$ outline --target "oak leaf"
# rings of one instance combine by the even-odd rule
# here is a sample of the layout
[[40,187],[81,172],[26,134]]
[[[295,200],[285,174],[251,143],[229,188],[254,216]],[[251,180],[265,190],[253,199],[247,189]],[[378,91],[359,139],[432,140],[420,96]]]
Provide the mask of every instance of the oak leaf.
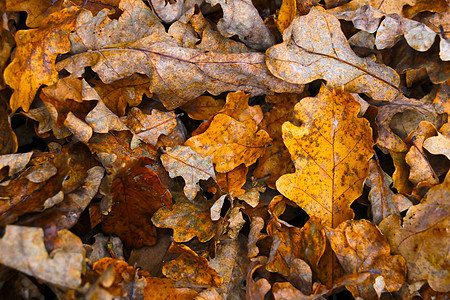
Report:
[[0,259],[0,263],[45,281],[61,287],[76,289],[81,283],[81,277],[85,255],[85,251],[81,241],[76,235],[67,230],[58,231],[57,236],[60,245],[49,254],[46,249],[44,243],[44,232],[42,228],[26,227],[12,225],[8,225],[5,230],[5,234],[0,241],[0,246],[1,252]]
[[277,189],[289,199],[296,203],[310,215],[314,215],[322,219],[326,226],[335,227],[344,221],[353,218],[353,212],[350,208],[350,204],[362,193],[363,182],[368,172],[368,160],[373,155],[371,131],[368,120],[356,118],[359,110],[359,105],[351,95],[339,90],[330,91],[323,86],[317,98],[304,98],[295,108],[296,118],[304,123],[299,127],[287,121],[283,125],[283,140],[291,154],[297,173],[283,175],[276,182]]
[[165,112],[159,111],[155,109],[151,111],[151,114],[147,114],[143,113],[139,108],[133,107],[130,111],[122,120],[128,127],[138,138],[144,141],[149,144],[156,146],[158,139],[161,134],[168,135],[173,131],[177,124],[176,116],[174,112]]
[[222,284],[223,280],[218,274],[217,271],[210,267],[206,258],[198,255],[195,252],[185,245],[172,243],[169,249],[169,252],[174,253],[180,253],[180,256],[164,265],[162,271],[164,275],[174,280],[191,282],[196,285],[205,286],[213,286],[218,287]]
[[26,153],[21,153],[13,154],[1,155],[0,158],[0,170],[7,166],[9,167],[8,174],[8,176],[12,176],[17,173],[23,170],[31,159],[33,152],[28,152]]
[[393,181],[391,177],[382,170],[378,160],[372,158],[369,163],[370,165],[370,170],[365,182],[371,189],[368,198],[371,203],[372,219],[375,224],[379,224],[383,219],[392,214],[397,214],[409,208],[412,204],[408,198],[401,194],[394,194],[394,192],[389,188]]
[[393,14],[402,15],[404,5],[414,6],[417,0],[353,0],[339,7],[339,9],[348,11],[355,10],[365,5],[368,5],[387,14]]
[[230,37],[237,34],[241,40],[248,46],[257,50],[265,50],[276,42],[269,29],[267,28],[257,10],[253,5],[252,1],[248,0],[237,0],[230,2],[222,0],[207,0],[212,6],[219,4],[223,11],[223,17],[217,24],[218,29],[221,34],[226,37]]
[[152,245],[156,243],[156,229],[151,222],[150,219],[155,212],[164,205],[171,208],[171,194],[161,182],[155,172],[146,167],[149,161],[142,159],[137,162],[134,166],[119,173],[112,181],[111,189],[113,205],[108,215],[103,216],[102,228],[105,233],[113,233],[118,235],[125,244],[137,248],[146,245]]
[[205,157],[206,156],[212,155],[212,160],[215,165],[216,172],[227,172],[232,170],[243,163],[247,166],[251,165],[260,157],[264,154],[265,148],[271,140],[267,132],[260,130],[258,131],[254,123],[249,126],[246,123],[240,122],[229,116],[224,114],[218,114],[213,119],[208,129],[203,133],[192,137],[185,142],[185,146],[189,146],[196,152]]
[[162,207],[153,215],[152,220],[154,225],[160,228],[171,228],[174,230],[173,239],[176,243],[187,242],[197,236],[200,242],[206,242],[213,238],[216,230],[215,226],[210,217],[210,205],[202,199],[196,199],[195,203],[187,200],[183,194],[173,193],[175,203],[171,211],[168,207]]
[[304,84],[319,79],[325,79],[328,87],[344,86],[347,91],[357,93],[366,93],[376,100],[392,101],[399,93],[399,75],[393,70],[387,66],[378,64],[367,58],[360,58],[353,52],[340,28],[340,24],[337,18],[327,12],[322,8],[317,6],[312,8],[309,14],[305,16],[297,16],[289,27],[283,34],[283,43],[273,46],[266,51],[266,64],[272,74],[288,82],[299,84]]
[[262,129],[268,132],[272,140],[265,153],[258,161],[258,165],[253,174],[257,178],[270,177],[266,179],[266,184],[271,188],[275,188],[275,182],[281,175],[294,172],[294,166],[290,158],[289,152],[283,142],[282,133],[282,124],[287,121],[293,121],[293,108],[301,99],[303,95],[293,94],[279,94],[271,96],[266,96],[266,102],[275,103],[275,105],[270,111],[265,113],[262,121],[259,126]]
[[244,194],[246,190],[242,189],[242,188],[246,181],[248,169],[243,163],[237,167],[229,172],[223,173],[216,172],[217,183],[223,192],[234,197]]
[[58,73],[55,67],[56,58],[58,54],[65,53],[70,51],[70,43],[68,35],[75,27],[76,19],[79,13],[79,9],[74,6],[70,6],[54,13],[44,20],[41,26],[37,29],[21,30],[17,32],[15,36],[17,47],[13,62],[5,69],[4,76],[5,81],[9,86],[15,90],[10,100],[11,110],[15,111],[21,106],[24,111],[28,111],[37,91],[41,85],[51,85],[57,81]]
[[443,183],[431,187],[423,199],[420,204],[410,207],[403,221],[399,215],[392,215],[388,217],[379,224],[380,228],[387,238],[391,247],[392,252],[400,254],[406,259],[408,271],[407,275],[409,284],[426,279],[432,289],[439,292],[446,292],[450,291],[450,271],[442,266],[448,262],[448,254],[450,250],[450,244],[447,230],[450,225],[450,210],[448,206],[450,190],[450,173],[447,173]]
[[[133,0],[123,0],[124,5],[122,14],[118,21],[109,19],[106,13],[99,13],[95,18],[87,11],[80,13],[75,31],[72,37],[72,51],[73,55],[58,63],[58,70],[65,69],[77,77],[82,75],[85,67],[91,66],[103,82],[108,84],[116,80],[128,77],[135,73],[146,74],[150,79],[150,91],[164,104],[167,109],[174,109],[201,95],[206,91],[215,94],[230,90],[244,90],[256,95],[290,90],[294,92],[303,90],[303,86],[287,83],[273,76],[267,69],[264,62],[264,54],[254,52],[248,53],[228,54],[191,49],[182,47],[165,32],[164,28],[151,11],[141,1]],[[140,25],[135,22],[126,22],[130,18],[137,14],[147,23]],[[126,36],[119,36],[110,31],[121,32]],[[134,26],[140,27],[135,30]],[[98,31],[96,35],[91,34]]]
[[17,137],[11,127],[10,119],[5,108],[2,105],[0,108],[0,155],[7,154],[16,153],[18,146]]
[[440,129],[437,136],[430,137],[426,139],[423,143],[423,147],[429,152],[433,154],[438,155],[440,154],[445,155],[450,161],[450,127],[449,123],[445,123]]
[[182,109],[187,113],[189,117],[195,120],[207,120],[211,117],[217,114],[222,108],[226,101],[219,99],[215,99],[210,96],[201,96],[187,103],[180,107]]
[[353,220],[344,222],[334,229],[326,229],[327,236],[334,251],[347,274],[352,274],[360,272],[370,272],[371,274],[364,282],[357,284],[350,284],[346,286],[352,293],[355,298],[360,297],[364,299],[379,299],[373,287],[374,282],[378,276],[383,276],[385,283],[385,287],[387,291],[392,292],[399,290],[405,281],[406,277],[406,268],[405,259],[399,255],[391,255],[388,241],[375,225],[366,220]]
[[204,158],[187,146],[177,146],[173,148],[166,148],[160,158],[164,166],[169,173],[169,175],[173,178],[177,176],[182,176],[185,182],[184,192],[188,199],[192,201],[200,189],[199,180],[206,180],[211,177],[211,178],[215,179],[214,169],[211,158],[209,156]]

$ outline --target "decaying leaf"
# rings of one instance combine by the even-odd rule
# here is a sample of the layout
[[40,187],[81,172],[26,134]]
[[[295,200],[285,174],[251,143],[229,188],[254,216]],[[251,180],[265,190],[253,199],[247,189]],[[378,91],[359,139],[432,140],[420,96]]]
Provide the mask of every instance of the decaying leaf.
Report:
[[441,128],[438,133],[438,136],[433,136],[426,139],[423,143],[423,147],[428,151],[433,154],[437,155],[441,154],[446,156],[449,160],[450,158],[450,127],[448,123],[445,123]]
[[172,193],[175,201],[172,210],[165,206],[159,209],[152,217],[152,221],[155,226],[162,228],[172,228],[174,231],[173,236],[173,240],[178,243],[189,241],[196,236],[202,242],[208,241],[215,236],[215,226],[210,217],[209,205],[200,200],[196,200],[195,202],[191,202],[185,198],[182,194]]
[[217,273],[217,271],[208,266],[208,261],[203,257],[199,256],[187,246],[173,243],[168,250],[173,253],[181,253],[181,255],[176,259],[167,263],[163,267],[163,274],[172,279],[179,281],[185,280],[201,286],[213,286],[218,287],[222,284],[223,280]]
[[200,189],[199,180],[206,180],[211,177],[211,178],[215,179],[215,175],[211,157],[206,157],[204,158],[187,146],[179,146],[172,148],[167,148],[160,158],[164,166],[171,177],[181,176],[184,178],[185,182],[184,192],[188,199],[192,201]]
[[382,170],[378,160],[372,158],[369,163],[370,165],[370,169],[369,174],[365,182],[371,189],[368,197],[371,202],[371,207],[373,218],[373,222],[378,225],[383,219],[392,214],[397,214],[409,208],[412,204],[408,198],[401,194],[394,194],[394,192],[389,188],[393,181],[391,177]]
[[81,283],[81,277],[85,253],[81,240],[75,235],[67,230],[62,230],[57,233],[59,247],[55,249],[49,254],[46,249],[44,243],[44,231],[40,228],[28,227],[24,227],[13,225],[8,225],[5,230],[5,233],[0,242],[1,253],[0,258],[0,262],[5,265],[45,281],[62,287],[71,288],[77,288]]
[[379,299],[373,287],[376,278],[380,276],[384,277],[385,286],[386,290],[390,292],[399,290],[405,281],[406,273],[405,259],[399,255],[391,255],[389,244],[386,239],[375,225],[366,220],[352,221],[344,222],[334,229],[327,229],[327,236],[336,255],[347,274],[354,274],[360,272],[369,272],[372,274],[363,283],[347,286],[355,298],[360,297],[364,299]]
[[277,189],[289,199],[293,201],[306,211],[310,216],[314,215],[322,219],[325,225],[335,227],[344,221],[353,218],[353,212],[349,206],[362,192],[363,183],[368,171],[368,161],[373,154],[372,145],[371,130],[367,120],[358,118],[359,105],[351,95],[337,89],[331,91],[323,86],[317,98],[304,98],[295,108],[296,118],[304,123],[299,127],[289,122],[283,123],[283,139],[290,153],[296,169],[296,173],[283,175],[276,182]]
[[144,160],[140,160],[137,164],[117,175],[112,182],[111,190],[113,203],[111,211],[108,215],[103,216],[102,228],[105,233],[113,233],[118,235],[122,240],[126,244],[137,248],[146,245],[153,245],[156,241],[156,229],[153,225],[150,220],[153,214],[164,205],[171,209],[171,194],[161,182],[155,172],[145,166],[149,163]]
[[266,62],[269,69],[275,76],[292,83],[303,84],[319,79],[327,80],[327,86],[331,88],[338,86],[344,86],[347,91],[357,93],[366,93],[376,100],[391,101],[400,94],[399,87],[399,76],[395,71],[386,66],[377,64],[368,58],[360,58],[352,51],[340,28],[340,23],[334,16],[328,13],[322,8],[317,6],[312,8],[309,14],[305,16],[297,16],[288,29],[284,30],[283,37],[284,42],[268,49],[266,53]]
[[36,93],[42,84],[51,85],[57,81],[58,74],[55,67],[56,58],[58,54],[69,52],[70,48],[70,42],[68,37],[68,33],[75,28],[75,22],[79,12],[78,8],[74,6],[70,6],[54,13],[44,20],[41,28],[18,31],[15,36],[17,47],[14,61],[6,68],[4,73],[5,81],[9,86],[15,90],[10,101],[12,110],[15,111],[21,106],[24,111],[28,111]]
[[407,276],[408,282],[413,283],[422,280],[427,280],[432,289],[439,292],[446,292],[450,291],[450,273],[448,268],[442,268],[442,266],[448,263],[448,255],[450,248],[448,230],[450,218],[449,202],[450,186],[450,173],[447,173],[444,182],[431,188],[422,200],[420,204],[410,207],[403,221],[399,215],[391,215],[380,223],[380,228],[387,238],[391,247],[392,252],[400,254],[405,258],[408,270]]

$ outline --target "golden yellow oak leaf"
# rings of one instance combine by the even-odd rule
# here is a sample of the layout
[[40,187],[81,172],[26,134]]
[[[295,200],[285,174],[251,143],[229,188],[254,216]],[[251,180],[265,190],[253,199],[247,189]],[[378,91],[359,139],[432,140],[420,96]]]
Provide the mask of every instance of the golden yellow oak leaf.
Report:
[[232,170],[242,163],[248,166],[254,163],[259,157],[263,156],[267,145],[271,142],[271,139],[266,131],[262,130],[258,131],[252,118],[247,122],[240,122],[229,116],[224,114],[218,114],[213,119],[208,129],[203,133],[192,137],[186,141],[185,145],[190,147],[195,151],[204,157],[212,155],[212,160],[215,165],[216,172],[227,172]]
[[76,6],[71,6],[54,13],[44,20],[42,24],[38,29],[22,30],[18,31],[15,36],[17,47],[13,62],[5,69],[4,75],[5,81],[14,91],[10,101],[12,112],[16,111],[21,106],[24,111],[28,111],[37,91],[41,85],[52,85],[58,80],[58,73],[55,68],[55,64],[57,55],[70,51],[69,33],[74,29],[79,10]]
[[337,89],[331,91],[323,86],[318,96],[304,99],[295,106],[296,118],[304,123],[299,127],[289,122],[285,122],[282,127],[283,139],[290,153],[296,169],[295,173],[281,176],[276,183],[277,189],[285,196],[296,203],[310,215],[320,216],[326,226],[335,227],[344,221],[353,218],[354,214],[349,205],[362,193],[363,183],[367,175],[369,166],[368,161],[373,154],[372,132],[368,121],[357,117],[359,106],[358,102],[349,94]]

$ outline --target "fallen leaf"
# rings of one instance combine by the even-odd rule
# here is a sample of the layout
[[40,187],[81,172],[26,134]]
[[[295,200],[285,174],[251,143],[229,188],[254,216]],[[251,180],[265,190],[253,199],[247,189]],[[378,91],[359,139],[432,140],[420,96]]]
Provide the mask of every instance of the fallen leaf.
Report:
[[406,270],[405,259],[399,255],[391,255],[389,244],[386,239],[375,225],[366,220],[352,220],[344,222],[334,229],[326,229],[327,236],[336,255],[347,274],[354,274],[360,272],[369,272],[372,274],[363,282],[355,285],[351,284],[346,286],[352,293],[355,298],[360,297],[364,299],[379,299],[375,291],[373,285],[378,276],[383,276],[386,285],[385,287],[387,291],[392,292],[399,290],[405,281],[406,277]]
[[256,280],[253,277],[254,272],[259,268],[262,267],[261,263],[256,260],[249,264],[248,268],[248,272],[246,277],[247,281],[246,288],[246,293],[247,297],[251,300],[264,299],[265,295],[270,291],[271,287],[270,283],[265,278],[261,278]]
[[399,213],[409,208],[412,204],[408,198],[401,194],[396,194],[389,188],[393,181],[391,177],[383,171],[377,159],[372,159],[369,162],[370,168],[369,174],[365,182],[371,189],[368,198],[371,203],[372,219],[375,224],[379,224],[383,219],[390,215]]
[[0,262],[5,265],[42,280],[62,287],[74,289],[80,286],[85,253],[81,240],[74,234],[67,230],[61,230],[57,234],[60,245],[49,254],[46,249],[44,243],[44,233],[41,228],[27,227],[12,225],[6,226],[4,237],[0,241],[1,250]]
[[445,155],[449,160],[450,158],[450,125],[446,122],[440,129],[437,136],[427,137],[423,143],[423,147],[429,152],[436,155]]
[[184,245],[172,243],[169,249],[169,252],[174,253],[180,253],[180,256],[164,265],[162,270],[164,275],[176,281],[187,281],[200,286],[213,286],[218,287],[222,284],[223,280],[214,269],[208,266],[208,261],[203,257],[199,256],[192,250],[188,247]]
[[6,109],[2,106],[0,106],[0,155],[7,154],[16,153],[18,146],[16,134],[14,132],[11,127],[10,120],[7,113]]
[[348,3],[340,7],[340,9],[348,11],[355,10],[360,7],[366,5],[370,5],[370,6],[387,14],[393,14],[402,15],[403,7],[407,5],[414,6],[417,0],[399,0],[401,1],[395,0],[353,0]]
[[450,190],[450,173],[447,173],[443,183],[431,187],[423,199],[420,204],[410,207],[403,221],[399,215],[391,215],[380,223],[380,228],[387,238],[391,247],[392,252],[402,255],[406,260],[408,272],[407,274],[408,282],[412,283],[427,279],[427,281],[432,289],[439,292],[448,292],[450,288],[449,284],[450,280],[450,273],[448,268],[441,268],[447,263],[450,247],[447,229],[450,225],[450,212],[448,203]]
[[206,0],[213,6],[219,4],[223,11],[223,18],[218,22],[217,26],[219,31],[223,36],[228,37],[235,35],[238,35],[240,39],[248,46],[257,50],[265,50],[274,44],[275,40],[269,29],[265,25],[256,8],[255,8],[250,0],[238,0],[230,2],[221,0]]
[[236,197],[245,193],[245,190],[242,188],[246,181],[248,169],[244,164],[241,164],[229,172],[224,173],[220,173],[216,172],[217,183],[223,192],[234,197]]
[[160,158],[164,166],[172,178],[179,176],[182,176],[185,182],[184,192],[187,198],[192,201],[200,190],[199,180],[206,180],[210,178],[215,179],[215,175],[211,157],[206,157],[204,158],[187,146],[177,146],[173,148],[166,148]]
[[156,110],[152,110],[151,114],[143,114],[139,108],[133,107],[130,111],[122,120],[128,127],[138,138],[144,141],[149,144],[156,145],[158,138],[161,134],[169,135],[174,129],[177,124],[176,116],[174,112],[163,112]]
[[16,33],[15,38],[17,46],[14,61],[4,70],[4,78],[6,83],[15,90],[10,100],[11,107],[12,111],[16,111],[21,106],[24,111],[28,111],[37,91],[41,85],[51,85],[57,81],[58,75],[55,65],[56,59],[58,54],[65,53],[70,51],[70,42],[68,36],[69,32],[75,28],[75,22],[80,10],[74,6],[70,6],[54,13],[44,20],[41,26],[37,29],[21,30]]
[[[125,78],[136,73],[146,74],[150,79],[150,91],[161,100],[167,109],[174,109],[201,95],[206,91],[215,94],[230,90],[242,90],[250,92],[255,95],[276,92],[290,91],[294,92],[303,90],[303,86],[293,85],[278,79],[270,74],[264,63],[264,54],[255,52],[249,53],[227,54],[190,49],[181,47],[166,33],[163,27],[148,7],[138,0],[127,0],[124,12],[117,22],[108,18],[106,13],[99,13],[95,18],[87,11],[81,13],[78,19],[76,31],[72,36],[72,49],[73,55],[58,63],[58,70],[65,69],[78,78],[82,75],[85,67],[91,66],[103,82],[108,84],[116,80]],[[146,24],[135,23],[126,20],[137,14]],[[117,32],[123,32],[126,36],[119,36],[110,31]],[[92,36],[92,32],[98,33]]]
[[9,167],[8,174],[8,176],[12,176],[21,171],[24,169],[30,160],[32,156],[33,152],[30,152],[26,153],[21,153],[13,154],[1,155],[0,158],[0,170],[7,166]]
[[266,183],[270,188],[274,189],[276,180],[283,174],[295,172],[294,166],[290,158],[289,152],[283,142],[282,133],[282,124],[287,121],[293,121],[293,108],[301,99],[303,95],[293,94],[277,94],[279,95],[266,96],[266,102],[275,103],[275,105],[269,112],[265,113],[262,121],[259,126],[268,133],[272,140],[263,156],[258,160],[258,164],[253,174],[257,178],[270,177],[266,179]]
[[171,211],[168,207],[162,207],[153,215],[152,220],[154,225],[160,228],[172,228],[174,231],[173,236],[173,240],[178,243],[191,241],[190,240],[197,236],[200,242],[206,242],[213,238],[215,234],[215,226],[210,217],[209,205],[205,201],[197,200],[195,202],[191,202],[185,198],[186,197],[177,193],[173,193],[175,203]]
[[393,101],[399,94],[399,76],[395,71],[386,66],[377,64],[368,58],[360,58],[353,52],[340,29],[340,24],[337,18],[326,12],[323,8],[316,6],[311,9],[309,14],[305,16],[297,16],[287,30],[283,34],[284,43],[273,46],[266,51],[266,64],[272,74],[288,82],[299,84],[304,84],[319,79],[327,80],[327,86],[331,88],[343,85],[348,92],[361,93],[366,93],[375,100]]
[[373,154],[372,145],[371,129],[367,120],[356,117],[359,110],[358,104],[351,95],[339,90],[329,90],[323,86],[317,98],[304,98],[295,108],[296,118],[304,123],[299,127],[289,122],[283,124],[283,139],[292,157],[297,173],[283,175],[276,182],[277,189],[289,199],[295,202],[311,216],[320,217],[326,226],[336,227],[343,221],[353,218],[353,212],[350,208],[350,204],[362,193],[363,182],[368,172],[368,161]]
[[212,160],[215,165],[216,172],[227,172],[232,170],[243,163],[247,166],[251,165],[260,157],[264,154],[265,148],[271,140],[267,133],[262,130],[258,130],[254,126],[247,126],[248,123],[240,122],[225,114],[218,114],[213,119],[208,129],[203,133],[192,137],[185,142],[185,146],[189,146],[196,152],[205,157],[206,156],[212,155]]
[[150,219],[155,212],[164,205],[171,209],[171,194],[161,182],[155,172],[146,167],[149,161],[141,160],[134,166],[119,173],[112,181],[111,189],[113,205],[108,215],[103,216],[102,225],[102,230],[106,233],[113,233],[118,235],[125,244],[137,248],[146,245],[152,245],[156,243],[156,229],[151,222]]
[[415,186],[421,182],[427,182],[431,185],[439,184],[439,179],[429,161],[425,153],[423,148],[423,144],[424,140],[437,134],[435,127],[430,123],[423,120],[418,126],[416,130],[412,131],[405,141],[407,143],[412,145],[405,157],[405,161],[410,167],[409,179]]
[[207,120],[217,114],[222,108],[225,103],[225,100],[215,99],[210,96],[201,96],[185,104],[181,107],[188,115],[191,118],[195,120]]

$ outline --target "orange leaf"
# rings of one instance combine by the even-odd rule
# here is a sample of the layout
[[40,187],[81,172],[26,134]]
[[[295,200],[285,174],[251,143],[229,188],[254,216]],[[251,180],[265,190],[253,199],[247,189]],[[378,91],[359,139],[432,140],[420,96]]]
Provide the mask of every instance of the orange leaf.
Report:
[[385,237],[374,224],[366,220],[352,220],[344,222],[334,229],[327,229],[327,236],[336,255],[347,274],[352,274],[362,272],[369,272],[372,274],[363,282],[355,285],[351,283],[346,286],[352,293],[355,298],[360,297],[364,299],[379,299],[373,285],[377,277],[383,276],[385,284],[385,289],[391,293],[400,289],[405,281],[406,273],[406,267],[404,258],[399,255],[391,255],[389,245]]
[[182,253],[176,259],[169,262],[164,265],[162,271],[165,276],[178,281],[187,281],[200,286],[213,286],[218,287],[222,284],[223,280],[214,269],[208,266],[208,261],[203,257],[198,255],[188,247],[184,245],[172,243],[169,249],[169,252],[174,253]]
[[242,187],[246,181],[248,169],[244,164],[242,164],[230,171],[225,173],[216,173],[217,183],[223,192],[228,194],[234,197],[241,195],[245,193],[245,191]]
[[129,169],[123,171],[113,180],[111,188],[113,200],[113,205],[110,213],[103,217],[102,228],[104,232],[117,234],[121,238],[123,242],[132,247],[137,248],[146,245],[152,245],[156,243],[156,229],[151,222],[150,219],[155,212],[165,204],[170,208],[171,206],[171,195],[165,186],[163,186],[156,174],[145,166],[146,160],[140,160],[137,164]]
[[201,96],[185,104],[181,107],[189,116],[191,118],[195,120],[206,120],[215,115],[220,111],[225,103],[225,101],[220,99],[215,99],[210,96]]
[[163,112],[156,110],[152,110],[151,114],[143,114],[139,108],[133,107],[130,111],[126,116],[122,118],[123,121],[137,137],[149,144],[156,145],[158,138],[161,134],[169,135],[173,131],[177,124],[176,116],[174,112]]
[[54,13],[44,20],[40,28],[27,30],[21,30],[16,33],[15,37],[17,45],[16,53],[13,62],[6,68],[4,73],[5,81],[9,86],[15,90],[10,100],[11,108],[13,112],[22,107],[24,111],[28,111],[37,91],[41,85],[51,85],[57,81],[58,73],[55,68],[55,62],[58,54],[66,53],[70,51],[70,42],[68,36],[71,31],[75,28],[76,19],[80,10],[74,6],[70,6]]
[[195,203],[188,201],[182,194],[174,193],[173,195],[175,202],[172,210],[166,207],[162,207],[153,215],[152,220],[153,224],[160,228],[172,228],[174,231],[173,238],[175,242],[186,242],[197,236],[200,242],[206,242],[215,236],[215,226],[210,217],[210,205],[199,199],[197,199]]
[[213,119],[208,129],[203,133],[192,137],[185,142],[185,145],[189,146],[195,151],[205,157],[211,155],[215,167],[218,172],[226,172],[230,171],[243,163],[247,166],[251,165],[260,157],[264,154],[265,148],[271,140],[266,131],[256,129],[254,123],[248,127],[246,123],[240,122],[225,114],[218,114]]
[[343,221],[353,218],[353,212],[350,208],[350,204],[362,193],[363,183],[368,171],[368,160],[373,154],[372,146],[373,144],[371,131],[368,120],[357,118],[359,105],[352,96],[339,90],[330,91],[323,86],[317,98],[306,98],[295,106],[295,112],[298,119],[304,122],[299,128],[289,122],[283,123],[283,139],[290,152],[296,168],[296,173],[283,175],[276,182],[277,189],[289,199],[295,202],[309,214],[320,217],[327,226],[335,227]]

